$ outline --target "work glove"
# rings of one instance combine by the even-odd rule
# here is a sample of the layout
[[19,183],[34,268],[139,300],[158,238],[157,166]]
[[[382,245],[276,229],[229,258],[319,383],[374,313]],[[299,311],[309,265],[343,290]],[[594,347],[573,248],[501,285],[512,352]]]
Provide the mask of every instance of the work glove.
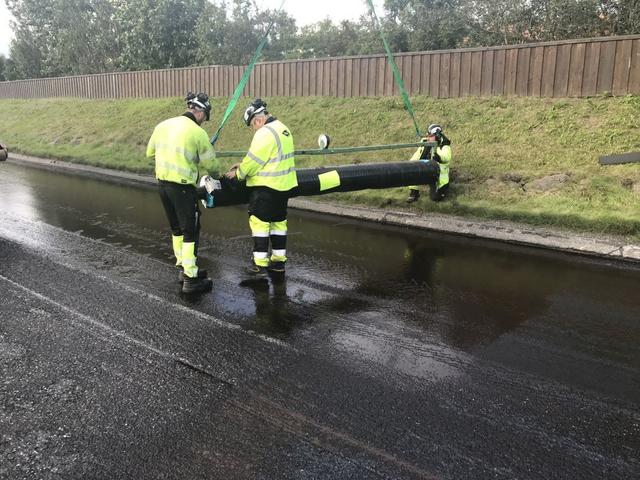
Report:
[[[219,180],[215,180],[209,175],[204,175],[200,180],[199,184],[200,196],[203,205],[207,208],[211,208],[215,207],[215,198],[213,194],[216,190],[221,190],[221,184]],[[204,192],[200,191],[204,188]]]
[[236,172],[239,167],[240,163],[237,163],[232,165],[229,169],[224,175],[227,179],[235,179],[236,177]]

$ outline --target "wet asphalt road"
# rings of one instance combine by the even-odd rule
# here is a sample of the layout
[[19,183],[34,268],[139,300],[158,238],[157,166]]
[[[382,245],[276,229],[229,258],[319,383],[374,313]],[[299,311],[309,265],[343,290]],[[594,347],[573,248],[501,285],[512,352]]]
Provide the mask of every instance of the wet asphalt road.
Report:
[[640,477],[640,267],[599,262],[545,252],[291,212],[289,253],[291,259],[286,280],[261,288],[239,287],[239,269],[249,261],[251,244],[244,210],[229,208],[204,212],[200,261],[215,281],[213,293],[193,298],[181,297],[170,255],[169,236],[156,191],[104,183],[0,163],[0,479],[461,479],[630,479]]

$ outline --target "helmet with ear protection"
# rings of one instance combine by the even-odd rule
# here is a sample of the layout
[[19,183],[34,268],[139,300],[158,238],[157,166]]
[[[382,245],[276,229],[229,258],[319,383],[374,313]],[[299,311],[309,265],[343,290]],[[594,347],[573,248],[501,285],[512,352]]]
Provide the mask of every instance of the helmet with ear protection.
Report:
[[437,141],[440,142],[441,139],[443,134],[442,129],[442,127],[438,124],[432,124],[428,126],[427,131],[428,135],[433,135],[435,136]]
[[266,114],[268,113],[266,109],[267,105],[261,98],[256,98],[245,111],[243,117],[246,125],[249,126],[251,125],[251,120],[258,114],[262,113]]
[[201,111],[205,112],[206,116],[206,120],[209,121],[210,117],[211,109],[212,108],[207,94],[202,92],[195,94],[189,91],[185,98],[188,108],[194,108]]

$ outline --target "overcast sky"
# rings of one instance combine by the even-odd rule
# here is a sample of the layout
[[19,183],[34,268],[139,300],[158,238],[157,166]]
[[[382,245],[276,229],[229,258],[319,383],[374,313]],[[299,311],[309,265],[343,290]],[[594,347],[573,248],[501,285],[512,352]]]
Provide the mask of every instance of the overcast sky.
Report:
[[[299,0],[287,0],[284,7],[287,12],[296,19],[298,26],[302,26],[322,20],[328,17],[335,22],[347,19],[356,20],[363,14],[368,14],[366,0],[323,0],[319,1]],[[0,54],[8,55],[10,42],[13,36],[9,23],[11,18],[4,0],[0,0]],[[279,7],[282,0],[256,0],[257,4],[262,8],[274,9]],[[379,17],[382,12],[383,0],[374,0]]]
[[9,46],[10,41],[13,37],[9,24],[10,17],[5,4],[4,0],[0,0],[0,55],[8,56]]

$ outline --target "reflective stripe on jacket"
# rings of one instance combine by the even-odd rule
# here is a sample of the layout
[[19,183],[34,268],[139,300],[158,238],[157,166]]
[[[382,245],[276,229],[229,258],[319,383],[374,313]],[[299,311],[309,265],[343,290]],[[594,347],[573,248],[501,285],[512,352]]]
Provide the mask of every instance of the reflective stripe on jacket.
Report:
[[155,171],[157,179],[176,183],[196,185],[199,176],[198,165],[202,162],[208,162],[204,169],[211,170],[219,170],[214,151],[207,134],[197,123],[187,116],[179,116],[164,121],[156,126],[148,144],[146,152],[147,157],[155,157]]
[[294,150],[294,144],[292,134],[284,124],[278,120],[272,120],[256,131],[247,155],[243,159],[237,171],[237,179],[242,180],[246,179],[247,187],[263,186],[280,191],[287,191],[298,186],[295,167]]

